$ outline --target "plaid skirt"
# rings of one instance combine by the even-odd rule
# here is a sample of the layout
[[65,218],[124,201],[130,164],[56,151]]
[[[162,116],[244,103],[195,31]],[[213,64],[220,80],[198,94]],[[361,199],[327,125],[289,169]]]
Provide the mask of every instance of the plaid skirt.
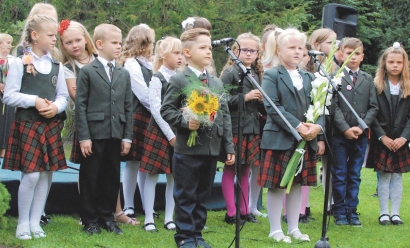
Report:
[[162,173],[171,174],[171,164],[173,151],[173,147],[170,145],[168,140],[156,123],[148,127],[145,138],[145,145],[143,155],[141,161],[140,167],[140,171],[148,173],[157,174],[164,174]]
[[133,113],[133,138],[131,146],[129,153],[125,156],[123,156],[121,160],[124,161],[141,161],[142,155],[144,151],[144,143],[146,131],[150,120],[151,115],[145,108],[144,111],[135,113]]
[[53,171],[67,168],[62,139],[60,134],[64,126],[64,122],[60,120],[49,123],[28,121],[14,121],[12,125],[3,165],[3,169],[15,170],[19,170],[26,173],[31,172]]
[[[248,134],[244,134],[243,137],[241,151],[241,163],[250,165],[259,166],[260,164],[260,146],[261,140],[259,135]],[[226,153],[223,147],[221,147],[221,153],[220,151],[219,161],[225,163],[226,159]],[[233,139],[234,146],[235,148],[235,152],[237,152],[238,136],[238,134],[234,134]]]
[[[283,151],[262,149],[262,153],[261,164],[258,177],[258,183],[261,187],[270,188],[281,188],[280,183],[284,175],[287,165],[293,154],[296,148],[296,143],[291,149]],[[304,153],[304,157],[302,171],[294,179],[293,183],[299,183],[303,186],[316,186],[317,181],[316,168],[316,164],[317,158],[315,150],[314,152],[308,145],[304,148],[308,150]]]
[[404,173],[410,171],[410,149],[407,142],[396,152],[392,152],[383,145],[377,144],[373,144],[370,148],[369,155],[367,161],[368,166],[374,166],[374,171],[380,171],[389,173]]
[[78,133],[76,128],[75,127],[73,140],[72,147],[72,148],[70,156],[69,161],[73,163],[80,164],[83,157],[81,150],[79,141],[78,140]]

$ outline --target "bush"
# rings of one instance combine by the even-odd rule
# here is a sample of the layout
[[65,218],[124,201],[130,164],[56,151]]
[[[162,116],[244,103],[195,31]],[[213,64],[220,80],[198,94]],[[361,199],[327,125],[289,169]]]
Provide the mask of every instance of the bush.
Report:
[[10,207],[9,202],[10,204],[10,198],[11,198],[9,193],[5,186],[1,183],[0,184],[0,229],[3,229],[7,227],[7,220],[4,216],[4,215],[9,208]]

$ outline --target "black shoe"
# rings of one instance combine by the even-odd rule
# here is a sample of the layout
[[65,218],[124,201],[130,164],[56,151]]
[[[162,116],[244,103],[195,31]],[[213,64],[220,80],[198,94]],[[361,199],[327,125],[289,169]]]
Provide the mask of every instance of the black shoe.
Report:
[[300,214],[299,217],[299,223],[303,223],[305,224],[309,223],[309,220],[306,214]]
[[192,239],[188,239],[186,240],[182,240],[178,242],[177,243],[177,247],[180,248],[195,248],[197,247],[194,240]]
[[155,211],[153,214],[153,217],[158,219],[159,217],[159,213],[158,215]]
[[334,217],[335,224],[339,226],[344,225],[349,225],[349,221],[347,219],[346,215],[342,214],[335,214]]
[[[379,216],[379,224],[382,225],[386,225],[390,224],[390,216],[387,214],[383,214]],[[381,221],[381,218],[385,216],[389,217],[387,218],[389,219]]]
[[282,217],[282,221],[286,223],[287,223],[287,215],[283,215]]
[[313,218],[311,212],[310,207],[306,207],[305,212],[306,215],[308,220],[313,220],[314,222],[315,218]]
[[[228,216],[227,212],[225,216],[225,222],[228,224],[232,224],[230,225],[236,224],[236,215],[232,216]],[[240,224],[241,226],[244,222],[244,220],[240,219]]]
[[347,219],[350,225],[357,227],[361,227],[362,226],[362,222],[361,224],[360,220],[358,216],[360,214],[355,211],[351,211],[347,213]]
[[[400,216],[398,215],[392,215],[390,218],[392,224],[395,225],[400,225],[404,224],[401,220]],[[393,220],[393,217],[397,217],[400,219]]]
[[107,221],[102,224],[102,227],[109,232],[112,232],[118,235],[123,234],[123,231],[119,228],[117,223],[114,221]]
[[130,218],[135,218],[135,215],[134,208],[132,207],[127,207],[129,208],[124,208],[123,210],[124,214],[127,210],[132,210],[134,213],[130,214],[126,214],[126,216],[128,216]]
[[212,248],[209,244],[205,242],[205,240],[201,237],[199,238],[197,238],[197,247]]
[[44,226],[51,222],[51,217],[47,215],[42,215],[40,221],[40,225]]
[[256,219],[254,215],[250,213],[250,214],[245,215],[241,215],[241,219],[247,222],[256,223],[260,223],[260,221]]
[[82,230],[86,233],[90,235],[96,234],[100,234],[101,233],[101,229],[99,227],[97,223],[88,223],[86,224],[85,224]]
[[[148,223],[144,224],[142,228],[146,231],[149,232],[155,233],[159,231],[158,230],[156,227],[155,223],[149,222],[151,223]],[[148,230],[145,228],[152,225],[153,227],[154,225],[154,229]],[[167,225],[163,226],[166,227],[166,226]]]

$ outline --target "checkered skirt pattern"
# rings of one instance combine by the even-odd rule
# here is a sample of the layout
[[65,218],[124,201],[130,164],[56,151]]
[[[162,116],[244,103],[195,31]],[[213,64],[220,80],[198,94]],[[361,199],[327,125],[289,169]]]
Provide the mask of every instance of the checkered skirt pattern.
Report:
[[81,150],[79,141],[78,140],[78,133],[76,128],[75,127],[73,138],[72,148],[69,161],[75,163],[80,164],[83,157]]
[[3,166],[3,169],[15,170],[19,170],[26,173],[30,172],[53,171],[67,168],[61,136],[61,132],[64,126],[64,121],[55,121],[50,123],[27,121],[13,121]]
[[145,138],[145,143],[144,152],[141,161],[140,167],[140,171],[148,173],[157,174],[164,173],[171,174],[171,163],[173,151],[173,147],[170,146],[168,140],[155,122],[154,124],[148,127]]
[[122,157],[122,161],[141,161],[142,155],[144,151],[144,143],[146,131],[150,120],[151,115],[148,111],[144,109],[144,111],[135,113],[133,113],[133,138],[130,150],[128,154],[126,156]]
[[[261,187],[270,188],[280,188],[280,183],[283,177],[288,163],[296,148],[296,143],[291,149],[283,151],[262,149],[262,153],[261,164],[258,179],[258,183]],[[305,152],[304,157],[302,171],[294,179],[294,183],[301,183],[302,186],[316,186],[317,181],[316,170],[316,160],[317,162],[316,152],[309,148],[308,144],[304,149],[309,149]]]
[[[247,134],[243,136],[241,151],[242,155],[241,156],[242,161],[240,162],[243,164],[258,166],[260,165],[260,144],[261,140],[259,135],[255,135]],[[219,157],[219,161],[224,162],[226,161],[226,153],[223,148],[221,148],[221,152]],[[238,136],[238,134],[234,134],[233,139],[234,146],[235,148],[235,152],[237,152]]]
[[389,173],[404,173],[410,171],[410,148],[406,142],[397,152],[392,152],[383,145],[378,144],[373,146],[370,151],[368,158],[368,163],[373,165],[376,171],[380,171]]

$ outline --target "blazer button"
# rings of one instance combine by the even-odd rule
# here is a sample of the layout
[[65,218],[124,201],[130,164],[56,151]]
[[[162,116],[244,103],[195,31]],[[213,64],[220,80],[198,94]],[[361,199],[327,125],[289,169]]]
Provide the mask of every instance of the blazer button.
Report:
[[116,103],[113,101],[112,104],[113,105]]
[[112,117],[113,121],[115,118],[113,115]]
[[115,92],[112,88],[111,91],[113,94]]

